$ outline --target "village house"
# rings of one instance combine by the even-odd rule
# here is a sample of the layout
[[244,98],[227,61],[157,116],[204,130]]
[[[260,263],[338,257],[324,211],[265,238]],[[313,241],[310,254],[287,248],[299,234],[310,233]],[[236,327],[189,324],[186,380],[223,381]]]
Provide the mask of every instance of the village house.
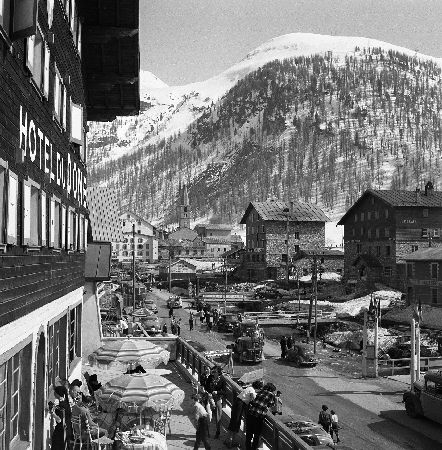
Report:
[[0,328],[0,449],[49,449],[51,445],[51,421],[48,412],[48,401],[54,401],[54,385],[57,380],[70,381],[81,377],[83,344],[89,336],[83,334],[82,319],[87,312],[82,305],[94,295],[96,280],[105,278],[109,267],[97,255],[107,253],[107,264],[110,260],[110,245],[98,244],[88,255],[89,263],[85,268],[86,250],[91,238],[87,194],[87,158],[86,143],[87,121],[113,120],[118,115],[137,114],[139,110],[139,86],[138,1],[129,2],[119,9],[119,1],[109,0],[105,8],[96,0],[59,1],[47,0],[0,1]]
[[424,191],[366,190],[362,195],[340,220],[337,225],[344,225],[344,278],[351,282],[363,281],[369,284],[380,282],[405,291],[407,286],[405,261],[407,256],[414,252],[431,246],[436,247],[441,245],[440,232],[442,220],[442,192],[435,191],[431,182],[427,182]]
[[325,222],[329,220],[319,207],[311,204],[296,202],[285,203],[277,200],[270,200],[263,202],[250,202],[240,222],[246,225],[246,251],[241,256],[241,265],[236,272],[237,277],[244,280],[283,279],[286,275],[292,257],[302,249],[323,249],[325,242]]
[[408,304],[415,304],[418,300],[423,304],[429,304],[433,306],[442,306],[442,247],[429,247],[431,248],[422,249],[405,256],[406,266],[407,290],[407,300]]

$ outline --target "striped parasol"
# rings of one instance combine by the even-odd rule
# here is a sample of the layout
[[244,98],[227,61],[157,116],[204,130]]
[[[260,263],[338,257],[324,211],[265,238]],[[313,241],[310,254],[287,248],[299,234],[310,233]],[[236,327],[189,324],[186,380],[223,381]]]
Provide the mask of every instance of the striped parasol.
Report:
[[123,409],[129,412],[140,412],[146,409],[151,408],[155,410],[174,409],[180,406],[184,399],[184,391],[180,389],[174,384],[162,376],[151,374],[126,374],[111,380],[98,390],[95,394],[97,401],[105,411],[115,411],[118,409]]
[[97,366],[103,368],[108,368],[117,367],[122,369],[126,369],[130,363],[139,363],[145,368],[156,368],[162,361],[165,365],[168,363],[170,352],[161,347],[154,344],[144,339],[120,339],[106,341],[104,345],[91,354],[88,359],[91,366]]

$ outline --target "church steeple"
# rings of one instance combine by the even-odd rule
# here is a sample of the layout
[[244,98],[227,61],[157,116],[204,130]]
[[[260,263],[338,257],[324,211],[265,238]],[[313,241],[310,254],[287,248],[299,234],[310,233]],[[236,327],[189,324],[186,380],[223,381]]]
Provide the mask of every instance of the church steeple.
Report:
[[179,213],[178,211],[179,219],[179,227],[182,228],[190,228],[190,208],[188,194],[187,186],[185,183],[183,186],[182,192],[180,192],[180,201],[181,203],[179,207]]

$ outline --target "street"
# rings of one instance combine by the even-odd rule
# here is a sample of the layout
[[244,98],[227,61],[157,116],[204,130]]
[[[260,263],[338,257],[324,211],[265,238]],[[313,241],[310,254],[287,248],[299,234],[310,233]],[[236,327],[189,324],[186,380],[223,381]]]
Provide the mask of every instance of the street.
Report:
[[[353,378],[345,378],[334,372],[331,368],[318,366],[312,369],[301,369],[295,368],[279,358],[279,344],[267,341],[264,350],[266,359],[261,363],[265,370],[265,380],[273,382],[282,393],[284,414],[289,413],[298,414],[316,421],[322,404],[326,404],[337,413],[341,427],[339,449],[392,450],[406,449],[425,450],[442,449],[442,434],[439,425],[426,419],[412,419],[407,416],[402,401],[402,394],[406,388],[405,384],[382,378],[374,380],[364,380]],[[205,325],[200,326],[199,319],[195,321],[194,331],[190,332],[188,322],[190,310],[184,300],[184,308],[174,310],[175,317],[181,318],[181,337],[196,342],[207,350],[220,350],[233,340],[232,335],[226,335],[215,332],[208,333]],[[151,295],[157,302],[160,321],[166,320],[169,330],[168,310],[165,303],[169,295],[168,291],[159,291],[155,289]],[[235,365],[235,375],[240,375],[259,366]]]

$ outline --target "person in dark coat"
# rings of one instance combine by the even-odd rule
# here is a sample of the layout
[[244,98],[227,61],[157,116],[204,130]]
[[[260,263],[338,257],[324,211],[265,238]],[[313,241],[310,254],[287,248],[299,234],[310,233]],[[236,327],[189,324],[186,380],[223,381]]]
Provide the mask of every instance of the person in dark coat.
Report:
[[286,357],[287,353],[287,340],[286,336],[282,336],[281,340],[280,338],[281,355],[281,359],[283,359]]
[[52,421],[54,419],[54,430],[52,435],[51,446],[51,450],[65,450],[67,447],[67,436],[65,432],[66,424],[66,408],[69,407],[69,403],[66,398],[68,394],[66,388],[62,386],[56,386],[54,389],[55,403],[51,402],[48,403],[48,407]]
[[215,411],[216,431],[215,438],[218,438],[220,435],[221,427],[222,409],[222,405],[225,400],[226,394],[227,392],[226,383],[222,375],[222,369],[218,366],[214,366],[211,371],[211,375],[208,377],[206,391],[211,394],[213,399],[215,403]]
[[171,306],[169,309],[169,318],[172,318],[174,314],[174,310]]
[[290,335],[287,339],[287,350],[291,350],[293,346],[293,341],[291,336]]

